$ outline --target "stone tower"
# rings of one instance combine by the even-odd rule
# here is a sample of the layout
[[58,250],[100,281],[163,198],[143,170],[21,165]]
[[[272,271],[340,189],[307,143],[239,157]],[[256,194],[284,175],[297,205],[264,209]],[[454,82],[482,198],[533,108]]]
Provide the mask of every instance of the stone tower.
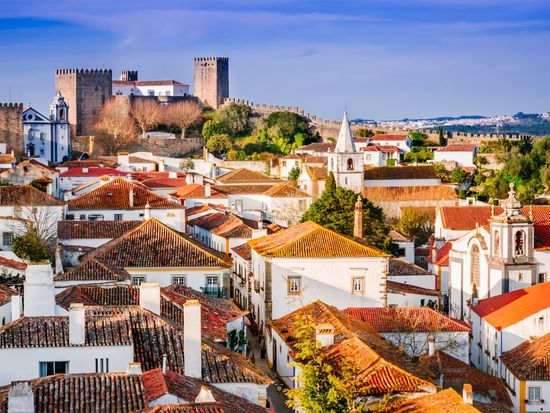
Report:
[[3,142],[10,146],[19,150],[23,150],[23,124],[22,119],[23,107],[23,103],[0,103],[0,142]]
[[71,133],[76,136],[83,135],[90,135],[94,134],[94,126],[104,103],[112,96],[112,71],[108,69],[59,69],[56,72],[56,94],[61,93],[71,110],[69,113],[69,121],[71,125]]
[[130,70],[125,70],[121,72],[120,80],[123,81],[138,81],[138,71]]
[[193,83],[193,93],[204,105],[208,105],[215,109],[219,108],[222,104],[225,98],[229,98],[229,65],[228,58],[214,57],[204,57],[200,58],[194,58]]

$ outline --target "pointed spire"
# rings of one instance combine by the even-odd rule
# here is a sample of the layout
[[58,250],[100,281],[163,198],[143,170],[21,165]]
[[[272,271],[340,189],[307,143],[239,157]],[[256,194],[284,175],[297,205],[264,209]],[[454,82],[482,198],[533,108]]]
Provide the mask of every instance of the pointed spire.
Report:
[[335,152],[346,153],[356,152],[356,150],[351,130],[350,125],[348,119],[347,112],[345,112],[342,120],[341,127],[335,149]]

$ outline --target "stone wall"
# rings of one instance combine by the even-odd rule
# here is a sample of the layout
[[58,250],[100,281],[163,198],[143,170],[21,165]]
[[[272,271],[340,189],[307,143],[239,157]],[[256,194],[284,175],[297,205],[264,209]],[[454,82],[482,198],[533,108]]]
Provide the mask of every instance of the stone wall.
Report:
[[228,58],[214,57],[208,57],[204,58],[194,58],[193,65],[193,95],[197,97],[202,103],[211,107],[217,109],[222,105],[225,99],[229,97],[229,65]]
[[112,95],[112,71],[109,69],[58,69],[56,72],[56,92],[60,92],[64,96],[69,108],[69,120],[73,136],[89,135],[94,133],[94,127],[103,105]]
[[22,121],[23,105],[22,103],[0,103],[0,142],[5,143],[18,151],[23,151],[23,125]]

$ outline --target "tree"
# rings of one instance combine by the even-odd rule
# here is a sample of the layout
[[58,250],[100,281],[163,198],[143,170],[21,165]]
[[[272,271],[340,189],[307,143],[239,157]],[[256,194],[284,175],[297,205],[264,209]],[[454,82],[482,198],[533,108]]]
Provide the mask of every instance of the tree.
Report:
[[99,115],[98,121],[95,126],[98,131],[111,137],[109,144],[111,152],[115,152],[128,143],[131,137],[135,136],[135,127],[133,119],[129,115],[128,107],[122,102],[115,99],[109,99],[104,105]]
[[206,144],[207,149],[216,156],[219,157],[227,153],[231,149],[233,145],[230,137],[226,134],[219,134],[213,136],[209,138]]
[[[311,204],[310,208],[305,213],[302,218],[302,222],[310,220],[328,228],[348,236],[353,235],[355,205],[358,195],[352,191],[336,185],[333,174],[330,172],[325,184],[325,189],[319,198]],[[384,217],[382,209],[376,206],[365,198],[362,198],[363,208],[363,218],[364,238],[367,242],[372,243],[382,248],[388,231],[388,229],[384,223]]]
[[421,132],[411,132],[410,131],[409,136],[412,140],[413,146],[425,146],[425,144],[427,140],[427,135]]
[[268,128],[276,128],[278,135],[287,138],[292,138],[299,133],[308,133],[308,120],[302,116],[292,112],[286,111],[279,111],[277,112],[272,112],[267,119],[267,124]]
[[232,102],[229,105],[225,106],[218,111],[216,115],[216,120],[221,129],[218,133],[226,133],[232,137],[242,136],[246,136],[251,130],[250,116],[252,111],[249,106]]
[[460,167],[456,167],[452,172],[450,178],[450,182],[461,184],[466,181],[468,177],[468,173],[461,168]]
[[374,136],[374,131],[370,129],[366,128],[361,128],[357,130],[357,136],[362,137],[366,137],[366,138]]
[[160,123],[162,112],[159,104],[155,101],[148,99],[142,99],[138,98],[132,103],[131,110],[131,114],[141,131],[142,137],[143,139],[145,137],[145,133],[149,131]]
[[12,250],[19,258],[33,262],[38,262],[51,261],[52,257],[48,247],[38,235],[36,231],[32,231],[22,235],[18,235],[14,236],[12,244]]
[[429,212],[409,206],[402,208],[402,214],[399,220],[395,226],[395,229],[404,234],[410,237],[415,237],[415,241],[417,245],[424,245],[428,240],[433,231],[433,222],[435,217],[433,212]]
[[442,127],[439,127],[438,130],[438,136],[439,146],[446,146],[447,142],[444,131]]
[[290,171],[288,177],[290,181],[297,181],[301,173],[301,171],[299,167],[293,167]]
[[202,135],[205,140],[207,140],[214,135],[223,133],[223,125],[221,125],[218,121],[214,120],[210,119],[212,120],[207,120],[204,124],[202,130]]
[[185,100],[170,104],[165,111],[165,122],[168,124],[175,125],[181,129],[181,139],[185,138],[185,132],[188,127],[192,125],[200,119],[202,115],[202,111],[197,103]]
[[195,167],[193,160],[191,158],[187,158],[182,161],[181,161],[179,165],[180,169],[187,173],[189,170],[193,170]]

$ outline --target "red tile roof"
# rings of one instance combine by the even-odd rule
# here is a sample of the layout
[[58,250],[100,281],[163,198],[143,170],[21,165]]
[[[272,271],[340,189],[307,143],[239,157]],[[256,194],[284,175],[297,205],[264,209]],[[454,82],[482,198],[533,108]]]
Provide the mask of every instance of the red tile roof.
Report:
[[368,323],[379,333],[392,332],[469,332],[470,328],[467,324],[461,321],[450,318],[427,307],[416,308],[408,307],[388,307],[384,308],[372,307],[357,307],[344,309],[345,313]]
[[246,261],[250,261],[252,256],[252,252],[251,254],[252,249],[248,243],[245,243],[237,247],[232,248],[232,251],[237,255],[241,257]]
[[57,275],[54,277],[54,281],[59,282],[90,281],[98,281],[121,282],[130,280],[130,275],[125,271],[112,266],[100,260],[90,258],[83,261],[76,266],[69,269],[65,272]]
[[142,180],[141,179],[141,183],[148,188],[152,189],[167,188],[177,188],[182,187],[187,185],[185,177],[181,177],[179,178],[150,178]]
[[0,186],[0,206],[62,206],[66,203],[29,185],[10,185],[8,186]]
[[410,139],[407,134],[400,135],[402,134],[379,134],[372,136],[370,139],[371,142],[380,141],[404,141],[408,138]]
[[173,80],[155,80],[135,81],[131,81],[113,80],[112,82],[113,86],[186,86],[186,84]]
[[334,152],[335,147],[335,143],[325,142],[315,142],[317,143],[312,143],[301,147],[296,150],[299,151],[310,151],[323,153],[328,152]]
[[439,148],[435,151],[440,152],[472,152],[475,150],[476,146],[475,144],[461,143],[454,143],[448,145],[444,147]]
[[410,242],[414,241],[414,237],[411,237],[404,234],[396,230],[390,230],[389,234],[388,234],[392,240],[392,241],[399,242]]
[[22,294],[13,288],[10,287],[6,285],[0,284],[0,307],[7,304],[11,302],[11,297],[14,295],[22,295]]
[[215,178],[217,183],[228,184],[256,183],[276,183],[280,182],[280,180],[273,178],[256,171],[249,170],[245,168],[239,168],[239,169],[229,172]]
[[396,402],[392,410],[395,413],[479,413],[480,411],[475,407],[464,402],[462,396],[452,389],[446,389],[436,393],[430,394],[408,399],[402,399]]
[[92,159],[80,160],[73,160],[67,161],[58,165],[57,168],[71,168],[94,167],[102,167],[106,166],[108,167],[112,167],[116,165],[116,160],[110,161],[103,158],[99,159],[100,158],[90,158]]
[[181,187],[176,191],[169,194],[173,196],[182,199],[192,199],[196,198],[200,199],[205,198],[227,198],[226,194],[219,191],[213,186],[211,188],[211,193],[210,197],[207,197],[205,191],[205,186],[198,184],[192,184]]
[[529,316],[550,307],[550,303],[548,299],[550,296],[550,282],[546,282],[523,288],[515,291],[480,300],[477,305],[471,307],[472,311],[498,330],[501,330],[517,323]]
[[434,276],[430,272],[419,266],[409,262],[403,259],[394,258],[390,258],[388,267],[389,267],[389,276],[402,276],[419,275]]
[[427,166],[389,166],[371,167],[364,170],[364,180],[407,180],[430,179],[438,179],[438,175],[433,165]]
[[26,269],[27,265],[26,263],[10,259],[3,257],[0,256],[0,267],[4,267],[13,269],[19,271],[23,271]]
[[131,230],[141,224],[143,221],[71,221],[58,221],[58,237],[61,240],[76,239],[109,239],[116,238]]
[[[244,238],[248,239],[253,237],[253,231],[259,229],[259,221],[241,218],[231,213],[219,212],[215,212],[215,213],[204,215],[189,221],[188,222],[188,226],[195,226],[206,230],[223,238]],[[277,224],[273,224],[269,222],[264,222],[265,227],[267,230],[268,234],[275,232],[281,229]]]
[[452,242],[449,241],[444,244],[438,251],[437,249],[436,260],[434,261],[433,262],[432,257],[431,255],[427,258],[427,262],[438,266],[448,266],[449,264],[449,253],[452,248]]
[[312,196],[307,193],[295,187],[289,185],[285,183],[281,183],[276,185],[275,185],[265,191],[262,195],[274,198],[309,198]]
[[76,168],[71,168],[64,172],[60,173],[60,178],[77,177],[87,177],[85,176],[93,177],[97,177],[105,175],[114,176],[126,176],[126,172],[122,172],[110,167],[78,167]]
[[395,187],[367,187],[363,188],[363,196],[373,202],[413,201],[423,200],[432,201],[436,201],[457,199],[458,197],[455,187],[451,185],[438,185],[436,186],[417,186]]
[[403,294],[407,294],[424,295],[437,297],[440,294],[438,290],[421,287],[409,284],[401,283],[387,280],[386,283],[387,291],[388,293]]
[[363,147],[362,146],[361,151],[368,152],[385,152],[390,153],[399,152],[402,150],[401,149],[395,146],[389,145],[368,145],[370,146]]
[[274,233],[248,241],[249,245],[260,255],[278,258],[316,258],[339,257],[387,257],[387,254],[373,246],[366,245],[356,240],[337,233],[311,221],[308,221]]
[[[140,184],[134,182],[130,182],[123,178],[116,178],[111,181],[87,193],[68,202],[69,210],[126,209],[143,209],[148,202],[151,209],[172,209],[183,208],[182,206],[163,197],[149,190]],[[133,191],[133,206],[130,206],[130,191]]]
[[15,163],[16,161],[16,159],[14,155],[8,154],[0,154],[0,164],[7,164],[11,165]]
[[550,381],[550,332],[546,335],[526,341],[501,356],[501,361],[506,367],[518,380],[527,381]]

